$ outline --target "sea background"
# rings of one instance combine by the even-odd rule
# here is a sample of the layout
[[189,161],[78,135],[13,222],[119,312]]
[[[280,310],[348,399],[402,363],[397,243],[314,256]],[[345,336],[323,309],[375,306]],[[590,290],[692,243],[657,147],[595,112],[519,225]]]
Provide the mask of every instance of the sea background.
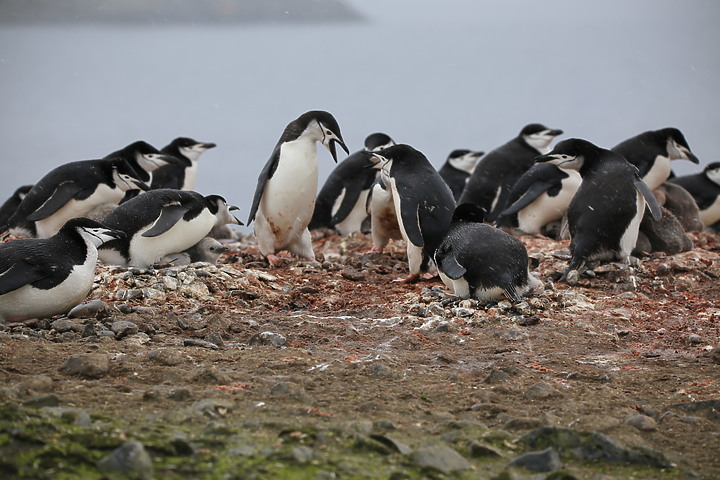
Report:
[[[107,18],[108,0],[0,0],[0,196],[4,200],[17,186],[35,182],[55,166],[69,161],[99,158],[134,141],[144,139],[159,148],[180,135],[218,144],[202,156],[196,191],[222,195],[240,208],[239,218],[246,219],[258,175],[287,123],[309,109],[325,109],[334,114],[351,151],[359,150],[368,134],[381,131],[424,152],[438,168],[452,149],[461,148],[489,151],[515,136],[526,123],[538,122],[566,131],[560,138],[581,137],[607,148],[646,130],[675,126],[683,131],[701,166],[682,161],[674,162],[677,174],[691,174],[716,161],[720,128],[720,3],[715,0],[543,0],[488,1],[476,0],[295,0],[181,2],[124,0],[126,15]],[[320,185],[334,166],[329,152],[319,148]],[[236,7],[256,4],[254,12]]]

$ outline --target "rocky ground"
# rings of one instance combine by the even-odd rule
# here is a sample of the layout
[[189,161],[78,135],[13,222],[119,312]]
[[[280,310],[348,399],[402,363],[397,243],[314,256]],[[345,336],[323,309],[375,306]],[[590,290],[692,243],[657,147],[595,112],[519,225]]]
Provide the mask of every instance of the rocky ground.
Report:
[[314,243],[322,263],[293,263],[271,270],[251,243],[239,242],[218,266],[204,264],[143,270],[100,267],[91,302],[67,316],[2,327],[0,334],[0,470],[5,478],[61,479],[140,478],[175,479],[224,479],[461,478],[533,479],[720,478],[720,236],[694,234],[695,249],[672,257],[654,253],[636,267],[608,263],[581,276],[573,286],[552,283],[568,262],[567,243],[532,237],[522,238],[530,254],[541,260],[537,273],[547,286],[543,294],[516,305],[505,302],[486,304],[452,297],[436,278],[410,285],[394,282],[408,272],[401,244],[393,244],[385,254],[370,254],[368,237],[317,236]]

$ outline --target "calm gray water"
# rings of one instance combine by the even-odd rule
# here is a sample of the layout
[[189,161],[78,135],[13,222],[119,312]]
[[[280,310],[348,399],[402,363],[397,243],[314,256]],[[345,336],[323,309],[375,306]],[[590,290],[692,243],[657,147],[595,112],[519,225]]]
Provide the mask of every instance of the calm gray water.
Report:
[[[19,185],[34,182],[55,166],[69,161],[100,157],[140,138],[160,147],[179,135],[219,144],[202,156],[197,191],[224,195],[246,217],[258,175],[286,124],[304,111],[323,108],[335,114],[350,149],[359,150],[366,135],[380,130],[423,151],[437,167],[454,148],[489,150],[515,136],[522,126],[535,121],[566,130],[561,138],[582,137],[607,148],[642,131],[669,126],[680,128],[703,164],[719,160],[715,153],[720,126],[720,97],[718,93],[720,1],[621,0],[576,2],[571,0],[473,1],[347,0],[366,20],[357,22],[310,24],[279,22],[224,24],[76,24],[56,26],[0,23],[0,144],[3,150],[0,195],[4,198]],[[321,183],[334,165],[325,149],[319,150]],[[700,169],[687,162],[677,162],[676,171],[686,174]]]

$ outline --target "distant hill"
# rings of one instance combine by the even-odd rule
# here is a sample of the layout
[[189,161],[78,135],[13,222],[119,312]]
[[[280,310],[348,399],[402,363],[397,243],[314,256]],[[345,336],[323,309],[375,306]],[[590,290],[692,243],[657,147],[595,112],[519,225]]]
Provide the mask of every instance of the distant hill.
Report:
[[166,0],[0,0],[0,24],[19,24],[67,25],[90,24],[145,25],[150,26],[188,24],[206,24],[309,23],[355,22],[363,20],[363,16],[342,0],[198,0],[188,1]]

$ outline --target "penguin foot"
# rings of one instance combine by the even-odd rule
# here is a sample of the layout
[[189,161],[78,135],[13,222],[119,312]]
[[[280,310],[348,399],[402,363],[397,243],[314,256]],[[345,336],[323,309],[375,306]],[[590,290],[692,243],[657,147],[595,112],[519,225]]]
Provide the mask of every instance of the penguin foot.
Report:
[[276,268],[278,268],[282,266],[286,263],[288,259],[273,254],[269,254],[265,256],[271,267]]
[[407,276],[403,278],[399,278],[394,280],[396,282],[405,283],[410,284],[415,283],[421,279],[419,272],[414,274],[410,274]]
[[384,247],[378,247],[374,246],[367,252],[370,253],[382,253],[384,249]]

